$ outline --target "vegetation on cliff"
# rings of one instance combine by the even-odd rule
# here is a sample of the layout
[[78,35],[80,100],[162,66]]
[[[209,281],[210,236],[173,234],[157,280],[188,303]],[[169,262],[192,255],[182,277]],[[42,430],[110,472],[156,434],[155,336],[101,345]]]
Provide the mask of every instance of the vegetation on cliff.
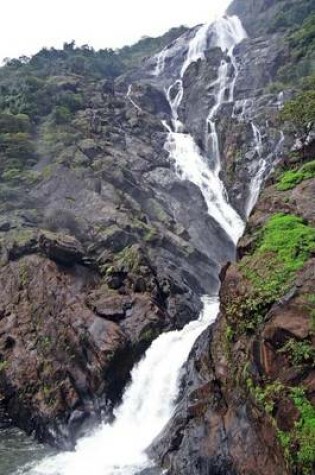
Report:
[[0,70],[0,188],[3,182],[11,186],[19,180],[21,184],[34,178],[27,172],[40,158],[58,154],[65,147],[76,144],[85,135],[91,135],[92,131],[90,125],[80,119],[80,113],[92,107],[88,90],[90,86],[102,80],[109,80],[109,90],[113,79],[140,65],[146,56],[153,55],[187,30],[184,26],[172,29],[160,37],[154,38],[144,38],[135,44],[116,51],[109,49],[96,51],[87,45],[77,47],[74,42],[64,44],[63,49],[45,48],[31,58],[7,59],[5,65]]
[[300,183],[305,180],[307,180],[315,177],[315,161],[311,161],[311,162],[304,164],[302,167],[288,170],[282,173],[278,181],[277,188],[280,191],[284,191],[292,189],[296,187]]
[[[225,353],[239,380],[241,389],[246,387],[251,400],[270,421],[276,437],[282,448],[290,473],[311,474],[315,461],[315,416],[312,387],[312,366],[315,358],[314,341],[314,273],[315,235],[314,220],[308,221],[304,215],[305,208],[299,208],[299,201],[303,199],[297,188],[302,186],[304,194],[314,186],[314,161],[307,161],[312,145],[308,144],[303,152],[296,152],[282,163],[282,173],[275,173],[275,183],[269,184],[263,193],[260,203],[249,222],[247,236],[240,261],[228,274],[223,291],[223,314],[226,319],[223,328]],[[237,345],[246,349],[245,354],[238,351]],[[292,190],[297,192],[291,197]],[[308,209],[313,205],[308,202]]]

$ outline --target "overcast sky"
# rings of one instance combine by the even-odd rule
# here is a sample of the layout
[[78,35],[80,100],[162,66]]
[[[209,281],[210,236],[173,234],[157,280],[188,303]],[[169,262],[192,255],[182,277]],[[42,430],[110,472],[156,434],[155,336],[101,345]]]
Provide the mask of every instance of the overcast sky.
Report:
[[158,36],[172,27],[183,24],[192,26],[201,23],[209,22],[224,11],[231,0],[84,0],[2,0],[1,11],[0,42],[0,62],[6,57],[11,58],[33,54],[43,47],[62,47],[63,42],[75,40],[78,45],[88,44],[96,49],[110,47],[114,48],[133,43],[145,35],[150,36]]

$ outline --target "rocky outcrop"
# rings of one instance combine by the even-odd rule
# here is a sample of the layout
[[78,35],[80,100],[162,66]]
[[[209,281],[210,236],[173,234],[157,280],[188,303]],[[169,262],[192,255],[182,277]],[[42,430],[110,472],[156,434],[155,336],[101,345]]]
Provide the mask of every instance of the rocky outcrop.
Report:
[[[290,276],[288,271],[278,288],[282,263],[277,264],[270,250],[268,256],[257,249],[263,238],[263,231],[271,218],[285,212],[284,216],[300,215],[306,228],[313,229],[312,202],[302,208],[300,201],[305,205],[304,194],[313,196],[314,179],[308,179],[287,192],[278,190],[277,174],[265,189],[255,210],[249,221],[247,230],[239,245],[241,259],[223,272],[221,293],[221,313],[216,323],[197,341],[186,366],[178,405],[174,416],[159,438],[150,449],[153,456],[163,464],[169,474],[197,474],[202,473],[221,474],[262,474],[268,471],[275,474],[308,473],[312,468],[312,449],[305,455],[312,443],[311,431],[303,433],[310,421],[314,399],[315,375],[313,367],[314,349],[314,336],[312,328],[314,305],[312,298],[314,285],[314,250],[315,234],[310,230],[310,247],[298,269]],[[255,269],[264,275],[257,292],[257,279],[253,277]],[[291,238],[289,230],[282,237],[286,244]],[[299,246],[304,246],[300,240],[295,251],[295,260],[299,255]],[[305,415],[303,407],[309,407],[309,416]],[[268,269],[268,261],[273,264]]]
[[313,12],[314,6],[314,0],[256,0],[255,2],[244,0],[234,0],[228,9],[228,14],[240,16],[246,29],[251,36],[261,36],[265,34],[279,30],[284,30],[294,24],[295,20],[298,16],[302,19]]
[[156,274],[142,255],[138,247],[130,248],[102,274],[89,262],[82,248],[75,239],[67,236],[42,233],[37,237],[37,246],[21,255],[16,250],[13,261],[10,257],[0,270],[1,294],[0,323],[0,378],[2,402],[14,422],[28,432],[35,431],[38,438],[61,446],[71,444],[82,430],[82,424],[87,425],[99,420],[102,410],[110,417],[110,406],[119,399],[133,365],[155,337],[163,330],[182,326],[188,321],[197,317],[199,312],[199,303],[187,287],[190,298],[186,299],[184,287],[176,287],[175,282]]

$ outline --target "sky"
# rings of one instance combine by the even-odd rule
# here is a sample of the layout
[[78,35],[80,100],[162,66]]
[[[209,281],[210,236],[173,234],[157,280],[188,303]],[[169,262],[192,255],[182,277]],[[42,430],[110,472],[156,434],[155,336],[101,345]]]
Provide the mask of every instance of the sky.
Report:
[[2,0],[1,11],[0,38],[0,64],[4,58],[16,58],[23,55],[29,56],[36,53],[43,47],[62,47],[63,43],[75,40],[77,45],[88,44],[96,49],[111,47],[116,48],[136,42],[143,36],[158,36],[175,26],[183,25],[193,26],[200,23],[208,23],[224,12],[231,0],[83,0]]

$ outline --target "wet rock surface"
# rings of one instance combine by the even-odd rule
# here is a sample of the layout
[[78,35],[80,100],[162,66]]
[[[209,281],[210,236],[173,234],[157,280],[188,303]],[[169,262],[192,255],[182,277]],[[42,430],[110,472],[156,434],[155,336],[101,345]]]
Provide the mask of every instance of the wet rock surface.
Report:
[[[150,448],[150,454],[157,460],[161,460],[168,474],[213,474],[263,474],[267,472],[278,474],[303,473],[304,467],[295,462],[285,459],[279,440],[279,431],[291,434],[302,414],[290,394],[303,388],[306,404],[314,403],[314,377],[313,361],[314,335],[312,329],[312,313],[314,309],[311,298],[314,287],[314,259],[311,254],[284,292],[280,293],[257,311],[252,284],[246,276],[246,265],[241,265],[245,257],[249,263],[261,236],[261,230],[271,217],[279,213],[295,214],[300,216],[311,226],[315,224],[311,217],[314,203],[309,201],[305,208],[300,206],[299,200],[305,203],[303,194],[298,193],[300,186],[307,195],[312,194],[315,179],[308,179],[292,190],[280,192],[272,181],[266,187],[249,221],[247,231],[240,242],[240,261],[222,272],[221,312],[217,321],[195,344],[185,368],[178,405],[175,414],[161,435]],[[299,359],[295,351],[303,345],[310,351]],[[303,441],[296,439],[296,451],[301,449]]]

